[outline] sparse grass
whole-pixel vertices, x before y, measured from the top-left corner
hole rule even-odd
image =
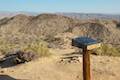
[[[32,51],[36,53],[42,57],[49,56],[52,54],[50,53],[46,43],[45,42],[41,42],[37,41],[39,42],[34,42],[25,46],[24,46],[22,50],[26,51],[24,52],[28,51]]]
[[[13,44],[6,42],[8,41],[0,41],[0,53],[2,54],[6,54],[10,52],[12,52],[17,50],[26,51],[24,52],[29,52],[30,51],[35,53],[39,55],[40,55],[40,57],[50,56],[51,54],[49,51],[48,46],[47,48],[47,43],[46,43],[42,41],[34,41],[30,43],[27,43],[23,45],[24,44],[15,44],[11,43]]]
[[[113,45],[107,44],[102,44],[102,45],[99,49],[95,50],[96,55],[101,55],[114,56],[120,56],[120,49],[112,46]]]

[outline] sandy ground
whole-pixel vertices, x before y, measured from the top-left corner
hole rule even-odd
[[[82,56],[81,54],[80,61],[76,63],[72,62],[73,63],[60,62],[61,58],[61,57],[65,57],[73,55],[71,54],[73,50],[50,50],[56,55],[44,58],[41,58],[37,60],[27,63],[12,67],[4,68],[0,68],[0,80],[82,80]],[[115,57],[99,56],[91,56],[91,66],[92,80],[120,80],[120,59],[119,57]],[[70,55],[65,55],[68,54]]]

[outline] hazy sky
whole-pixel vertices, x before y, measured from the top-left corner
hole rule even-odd
[[[120,0],[0,0],[0,11],[22,11],[37,12],[76,12],[91,13],[109,13],[120,14]]]

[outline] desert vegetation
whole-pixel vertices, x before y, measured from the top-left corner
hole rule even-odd
[[[48,55],[49,53],[49,49],[46,48],[48,47],[52,48],[52,47],[56,48],[60,48],[56,46],[62,46],[65,44],[71,45],[70,44],[70,40],[75,36],[86,36],[97,39],[98,40],[108,44],[111,43],[111,45],[110,45],[106,45],[102,46],[102,51],[104,51],[97,54],[114,55],[119,55],[119,45],[112,45],[113,44],[119,44],[120,36],[119,37],[120,32],[118,28],[119,27],[119,23],[116,21],[110,20],[94,19],[96,20],[83,20],[75,19],[68,17],[60,15],[54,14],[43,14],[36,16],[29,16],[21,14],[10,18],[5,18],[0,20],[0,50],[1,54],[4,54],[16,49],[25,50],[31,50],[35,52],[36,53],[43,55]],[[69,36],[69,38],[67,37],[61,36],[68,33],[72,33],[70,34],[74,35],[70,37],[69,34],[66,36]],[[59,37],[55,37],[58,35],[59,35]],[[68,42],[65,41],[68,40]],[[108,51],[110,52],[107,52]]]
[[[100,48],[92,52],[96,52],[94,54],[98,55],[107,56],[120,56],[119,52],[120,54],[120,49],[111,45],[112,44],[102,44]]]
[[[120,60],[119,58],[120,56],[120,35],[119,22],[120,21],[108,19],[110,20],[104,19],[88,19],[86,20],[73,18],[62,15],[56,14],[42,14],[35,16],[31,16],[20,14],[15,16],[7,18],[4,18],[0,20],[0,67],[0,74],[6,73],[18,77],[24,76],[24,78],[29,77],[30,80],[49,80],[49,78],[52,80],[57,80],[55,79],[64,80],[82,80],[82,71],[80,65],[82,65],[82,59],[79,50],[72,46],[71,45],[71,40],[76,37],[81,36],[86,36],[91,38],[96,39],[102,43],[101,47],[92,51],[93,55],[92,56],[92,63],[93,68],[92,70],[95,75],[95,80],[102,80],[106,80],[107,78],[103,79],[103,77],[100,77],[100,79],[98,79],[98,75],[107,76],[107,77],[111,76],[114,77],[108,80],[116,79],[119,75],[115,71],[120,71],[119,66],[116,62],[116,60],[119,64]],[[21,63],[25,63],[22,65],[18,66],[14,66],[14,64],[18,64]],[[111,71],[107,68],[105,67],[110,67]],[[113,67],[111,65],[115,64]],[[116,67],[116,69],[112,68]],[[28,63],[25,62],[30,62]],[[27,74],[25,75],[22,74]]]

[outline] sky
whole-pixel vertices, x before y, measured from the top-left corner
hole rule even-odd
[[[4,11],[17,12],[21,11],[30,12],[69,12],[84,13],[105,13],[116,14],[120,14],[120,0],[0,0],[0,11]]]

